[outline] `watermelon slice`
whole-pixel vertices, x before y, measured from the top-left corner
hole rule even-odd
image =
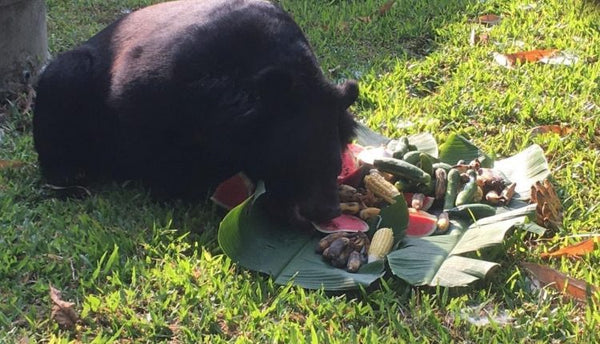
[[[254,185],[250,179],[244,174],[240,172],[218,185],[212,196],[210,198],[214,203],[228,210],[229,210],[240,204],[254,193]]]
[[[409,207],[409,218],[408,225],[406,231],[406,236],[415,238],[427,236],[431,235],[435,231],[437,227],[437,217],[424,211],[416,210]]]
[[[363,176],[363,172],[356,156],[363,150],[362,146],[355,144],[348,144],[347,148],[342,154],[342,166],[340,175],[337,178],[339,184],[345,184],[357,187],[361,181]]]
[[[344,232],[365,232],[369,230],[369,226],[366,222],[355,216],[343,214],[329,221],[322,223],[317,224],[313,222],[313,226],[319,231],[328,234],[341,231]]]

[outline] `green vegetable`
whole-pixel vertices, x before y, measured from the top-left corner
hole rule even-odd
[[[377,169],[381,171],[390,173],[398,177],[404,178],[410,181],[414,181],[419,183],[430,184],[431,182],[431,175],[425,172],[420,168],[405,161],[393,158],[381,158],[374,160],[374,165]]]
[[[440,168],[448,172],[452,167],[451,165],[443,162],[436,162],[438,163],[433,163],[432,166],[433,170]]]
[[[420,161],[420,156],[421,152],[417,151],[410,151],[404,155],[402,159],[403,160],[408,163],[416,166]]]
[[[444,210],[449,209],[454,207],[460,183],[460,172],[456,169],[453,168],[449,170],[447,177],[448,180],[446,190],[444,204]]]
[[[466,204],[474,202],[473,201],[473,197],[475,194],[477,190],[477,186],[476,184],[472,182],[467,182],[469,183],[466,183],[463,189],[458,194],[454,203],[458,206]]]
[[[420,168],[426,173],[433,176],[433,172],[432,161],[429,155],[425,153],[420,153]]]
[[[409,142],[407,137],[402,137],[398,140],[393,140],[388,143],[387,148],[389,150],[393,152],[393,157],[398,159],[402,159],[405,153],[406,154],[409,150]]]
[[[476,172],[470,169],[469,174],[469,181],[465,184],[463,189],[458,194],[454,203],[458,206],[469,203],[472,203],[475,195],[477,191],[476,176]]]

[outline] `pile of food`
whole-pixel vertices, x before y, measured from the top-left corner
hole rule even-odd
[[[443,234],[448,231],[452,218],[469,218],[474,220],[495,214],[497,206],[507,205],[513,197],[516,185],[499,171],[483,167],[477,158],[469,162],[458,161],[452,166],[410,144],[407,136],[397,140],[391,140],[386,146],[370,149],[352,145],[343,159],[343,174],[339,179],[339,196],[341,208],[344,215],[324,224],[315,224],[316,229],[327,234],[319,243],[316,252],[332,265],[353,272],[370,260],[383,259],[393,247],[394,241],[392,230],[386,227],[373,231],[382,209],[397,202],[399,196],[403,197],[409,208],[409,220],[405,235],[411,237],[419,237],[435,234]],[[375,232],[372,238],[367,233]]]

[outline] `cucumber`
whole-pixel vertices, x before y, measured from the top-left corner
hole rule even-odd
[[[409,150],[409,142],[407,137],[402,137],[398,140],[393,140],[388,143],[387,148],[388,150],[392,151],[393,157],[398,159],[402,159],[402,158]]]
[[[432,166],[433,170],[434,170],[438,168],[444,169],[446,172],[450,172],[449,171],[452,167],[451,165],[443,162],[436,162],[438,163],[433,163]]]
[[[466,204],[472,203],[473,201],[474,196],[477,190],[477,186],[475,182],[470,182],[466,183],[463,189],[458,193],[455,201],[455,205],[458,206]]]
[[[464,185],[463,189],[457,195],[455,202],[456,206],[459,206],[465,204],[472,203],[477,189],[476,178],[476,174],[473,170],[469,170],[469,181]]]
[[[418,183],[431,184],[431,176],[418,167],[409,163],[405,161],[393,158],[381,158],[374,160],[374,166],[379,170],[383,172],[387,172],[399,177],[405,178],[409,181],[415,181]]]
[[[420,168],[426,173],[433,176],[433,172],[432,161],[429,155],[425,153],[420,153],[419,157],[420,159]]]
[[[446,210],[451,218],[471,219],[475,218],[477,220],[486,217],[492,216],[496,214],[496,207],[491,206],[486,204],[478,203],[471,204],[465,204]]]
[[[460,173],[457,169],[451,168],[447,175],[447,184],[444,201],[444,210],[449,209],[454,207],[460,184]]]
[[[416,166],[420,161],[420,156],[421,152],[417,151],[409,151],[403,156],[402,160],[403,160],[408,163]]]

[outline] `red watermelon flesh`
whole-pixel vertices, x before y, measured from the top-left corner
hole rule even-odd
[[[346,214],[343,214],[335,218],[326,222],[317,224],[313,222],[313,226],[319,231],[325,233],[332,233],[341,231],[344,232],[363,232],[368,231],[369,227],[368,224],[359,218],[358,217]]]
[[[210,198],[214,203],[228,210],[229,210],[240,204],[254,193],[254,185],[248,177],[241,172],[240,172],[218,185],[212,196]]]
[[[437,227],[437,218],[436,216],[423,211],[418,211],[413,209],[409,209],[409,218],[408,225],[406,231],[406,237],[422,237],[431,235],[435,231]]]
[[[362,172],[356,156],[363,150],[362,146],[355,144],[348,144],[347,149],[343,152],[341,157],[342,163],[341,172],[337,178],[339,184],[345,184],[353,186],[357,186],[360,182],[362,178]]]

